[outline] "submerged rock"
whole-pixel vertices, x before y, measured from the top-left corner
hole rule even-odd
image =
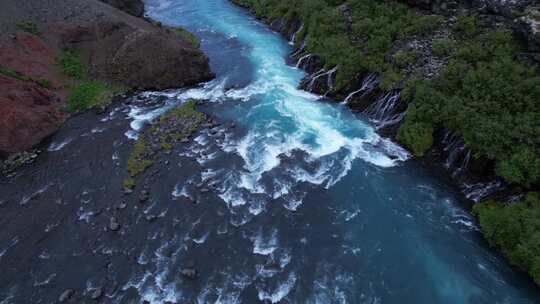
[[[97,288],[91,293],[91,299],[96,300],[97,300],[102,297],[103,294],[102,289],[101,287]]]
[[[139,194],[139,201],[142,203],[146,202],[149,198],[150,195],[148,191],[146,190],[142,190]]]
[[[73,296],[74,292],[74,290],[72,289],[67,289],[59,296],[58,301],[61,303],[63,303],[67,301]]]
[[[109,225],[109,229],[112,231],[118,231],[120,228],[120,224],[118,222],[117,218],[113,217],[111,217]]]

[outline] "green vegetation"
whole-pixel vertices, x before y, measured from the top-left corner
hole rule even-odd
[[[72,89],[70,94],[68,98],[68,111],[73,112],[77,112],[92,108],[101,105],[105,105],[110,102],[114,89],[100,81],[89,81],[87,82],[83,82],[77,85]]]
[[[196,110],[194,101],[188,101],[187,103],[180,107],[174,109],[165,115],[161,117],[160,121],[151,130],[152,133],[159,136],[160,147],[165,150],[171,150],[175,144],[193,133],[197,130],[199,126],[205,119],[205,115]],[[175,125],[179,122],[182,122],[182,127],[169,129],[170,125]]]
[[[152,147],[159,147],[158,149],[169,151],[173,148],[175,144],[197,131],[200,125],[205,119],[205,115],[197,111],[195,107],[195,102],[189,101],[183,105],[172,110],[160,118],[145,134],[141,135],[135,144],[128,161],[127,167],[129,175],[133,178],[141,174],[154,164],[154,160],[156,152]],[[127,181],[127,185],[135,184],[130,181]],[[124,181],[124,188],[126,188],[126,181]]]
[[[539,193],[529,193],[523,201],[506,206],[495,202],[487,202],[475,205],[474,211],[478,216],[485,236],[491,246],[499,248],[512,264],[529,273],[536,283],[540,285],[540,197]]]
[[[152,166],[154,162],[153,160],[153,152],[145,138],[141,137],[136,142],[130,156],[128,160],[128,172],[130,176],[134,177],[144,172],[148,168]]]
[[[420,55],[416,52],[412,51],[399,51],[393,56],[396,64],[398,68],[404,68],[416,62]]]
[[[71,50],[65,50],[58,59],[58,63],[61,68],[63,73],[73,78],[80,80],[87,78],[87,69],[80,56],[80,54],[75,51]]]
[[[435,56],[440,57],[445,57],[450,55],[452,51],[453,47],[453,42],[448,39],[439,39],[432,42],[432,51]]]
[[[385,77],[391,78],[383,81],[387,88],[395,87],[404,77],[397,71],[391,55],[391,48],[394,41],[407,39],[416,35],[421,35],[431,32],[440,26],[442,19],[438,16],[425,16],[416,14],[405,5],[391,0],[382,1],[360,0],[336,1],[312,0],[291,1],[283,0],[233,0],[240,5],[252,8],[259,17],[267,17],[273,19],[284,17],[289,21],[298,20],[304,24],[304,29],[297,37],[296,44],[306,37],[307,52],[318,55],[324,60],[326,68],[338,66],[335,91],[341,89],[357,76],[366,72],[377,72]],[[352,32],[348,33],[345,19],[338,6],[346,2],[352,11]]]
[[[15,79],[22,81],[31,81],[36,83],[42,87],[48,89],[52,87],[52,85],[50,81],[46,79],[35,79],[31,77],[22,74],[14,70],[7,68],[1,67],[0,65],[0,75]]]
[[[122,184],[124,191],[129,191],[133,190],[136,186],[136,180],[130,177],[125,179],[124,179]]]
[[[199,48],[200,46],[200,42],[198,38],[193,34],[190,32],[182,28],[176,28],[175,31],[186,41],[196,48]]]
[[[65,50],[57,60],[58,65],[64,74],[70,77],[74,80],[68,100],[67,110],[70,112],[78,112],[99,106],[104,106],[110,103],[114,95],[122,91],[121,88],[115,87],[98,80],[90,80],[88,74],[88,70],[79,53],[73,50]]]
[[[17,29],[37,36],[41,35],[41,32],[38,26],[35,22],[29,21],[21,21],[16,24]]]
[[[510,183],[522,185],[526,187],[540,184],[540,128],[538,124],[540,113],[540,105],[538,98],[540,91],[540,78],[534,69],[527,66],[515,59],[514,55],[517,51],[517,45],[512,39],[510,32],[502,29],[478,34],[459,42],[459,46],[450,58],[447,67],[438,79],[418,81],[410,94],[414,103],[407,112],[406,122],[401,127],[399,139],[418,155],[422,155],[431,146],[425,145],[418,146],[418,142],[427,142],[424,137],[426,133],[415,130],[420,123],[433,129],[445,128],[459,134],[464,140],[467,146],[472,149],[477,157],[482,156],[497,161],[497,173]]]

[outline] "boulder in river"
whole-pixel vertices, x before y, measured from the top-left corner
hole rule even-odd
[[[59,296],[58,301],[61,303],[67,302],[73,295],[74,294],[74,290],[72,289],[67,289]]]

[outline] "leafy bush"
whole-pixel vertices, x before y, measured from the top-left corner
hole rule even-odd
[[[400,128],[398,135],[398,140],[408,146],[412,150],[415,155],[419,156],[423,156],[426,151],[433,145],[433,128],[431,125],[423,123],[411,123],[405,127]]]
[[[523,201],[506,206],[495,202],[487,202],[474,205],[474,212],[478,215],[483,232],[488,241],[491,246],[499,248],[512,264],[529,273],[536,283],[540,285],[540,195],[537,193],[529,193]]]
[[[439,40],[434,40],[432,44],[432,54],[438,57],[444,57],[448,56],[452,52],[453,44],[449,39],[437,39]]]
[[[473,35],[477,34],[478,30],[476,16],[474,15],[462,15],[457,18],[455,25],[454,23],[454,30],[468,37],[472,37]]]
[[[399,68],[403,68],[408,66],[411,64],[415,63],[419,57],[419,53],[412,51],[399,51],[393,56],[396,64]]]

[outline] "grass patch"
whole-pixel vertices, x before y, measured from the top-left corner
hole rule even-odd
[[[132,178],[142,173],[147,169],[153,165],[153,153],[148,143],[144,137],[140,137],[136,142],[128,160],[128,172]]]
[[[122,184],[123,188],[125,191],[129,191],[133,190],[136,186],[136,180],[130,177],[125,179],[124,179]]]
[[[11,78],[23,81],[31,81],[33,80],[29,77],[21,74],[14,70],[8,68],[0,67],[0,75],[2,75]]]
[[[175,31],[178,34],[186,41],[196,48],[199,48],[200,46],[200,41],[195,35],[188,31],[182,28],[176,28]]]
[[[26,32],[36,36],[40,36],[41,34],[41,32],[38,26],[35,22],[29,21],[21,21],[16,24],[16,26],[18,30]]]
[[[22,74],[14,70],[8,68],[0,67],[0,75],[15,79],[22,81],[31,81],[36,83],[40,86],[44,88],[48,89],[52,88],[52,84],[49,80],[41,78],[39,79],[34,79],[28,76]]]
[[[174,146],[174,144],[180,141],[198,130],[199,125],[204,121],[205,115],[197,111],[195,105],[195,101],[189,101],[182,106],[172,110],[163,116],[161,118],[157,125],[153,127],[152,132],[154,135],[159,133],[159,139],[162,149],[167,150],[171,150]],[[171,128],[172,125],[172,129],[160,132],[160,128]],[[174,122],[182,122],[182,127],[177,128],[178,124]]]
[[[71,50],[65,50],[58,59],[58,63],[63,73],[73,78],[80,80],[87,78],[87,69],[81,58],[79,53],[75,51]]]
[[[90,81],[79,84],[73,88],[68,98],[68,112],[78,112],[82,111],[101,105],[105,105],[109,103],[115,91],[112,87],[102,82],[98,81]]]

